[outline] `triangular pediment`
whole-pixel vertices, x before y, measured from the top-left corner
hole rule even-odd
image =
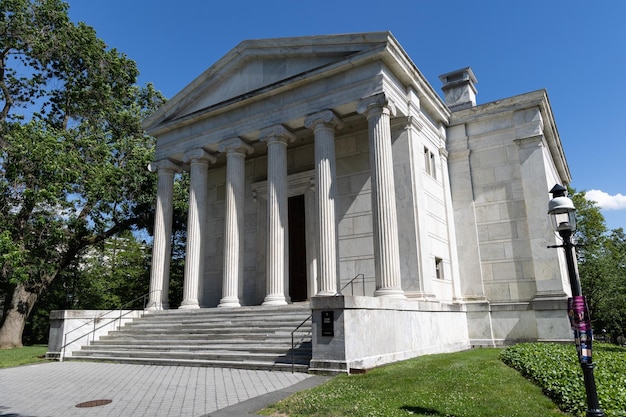
[[[279,57],[259,58],[245,62],[241,62],[236,67],[231,69],[225,74],[218,75],[196,92],[195,99],[181,110],[183,114],[188,114],[245,95],[254,91],[325,66],[343,59],[348,55],[342,54],[333,56],[293,57]]]
[[[258,91],[321,71],[348,61],[354,56],[382,50],[393,35],[388,32],[271,39],[244,41],[208,69],[144,122],[144,126],[148,132],[154,134],[164,125],[216,106],[252,96]]]

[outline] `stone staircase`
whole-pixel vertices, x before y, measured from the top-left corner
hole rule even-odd
[[[294,371],[307,372],[312,355],[310,307],[308,303],[299,303],[285,306],[269,307],[260,306],[222,309],[217,308],[190,310],[167,310],[150,312],[93,343],[74,352],[64,360],[83,360],[162,365],[223,367],[246,369],[292,371],[292,353]],[[301,323],[302,325],[294,334],[294,350],[292,351],[292,333]]]

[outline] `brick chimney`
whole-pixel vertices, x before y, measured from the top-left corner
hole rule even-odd
[[[475,87],[477,80],[471,68],[467,67],[465,68],[450,72],[439,76],[439,78],[443,84],[442,89],[444,93],[444,98],[445,102],[451,111],[457,111],[476,106],[476,95],[477,91]]]

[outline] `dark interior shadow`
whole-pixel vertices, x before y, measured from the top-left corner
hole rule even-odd
[[[456,417],[450,414],[446,414],[434,409],[417,406],[409,406],[405,405],[405,406],[400,407],[400,409],[411,413],[417,415],[427,416],[442,417]]]

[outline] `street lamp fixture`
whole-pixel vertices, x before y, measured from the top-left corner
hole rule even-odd
[[[576,210],[571,199],[566,196],[566,188],[557,184],[550,191],[553,195],[553,199],[550,200],[548,213],[550,216],[554,230],[558,232],[565,231],[572,233],[576,230]]]
[[[561,237],[563,244],[548,247],[555,248],[563,247],[565,253],[572,296],[568,301],[568,314],[573,331],[577,349],[579,361],[583,372],[584,382],[587,398],[586,417],[604,417],[604,413],[600,408],[594,376],[594,366],[592,360],[592,331],[589,312],[585,298],[582,294],[577,268],[574,255],[575,245],[571,238],[576,229],[576,210],[572,201],[567,195],[567,189],[557,183],[550,191],[553,197],[548,204],[548,210],[553,228]]]

